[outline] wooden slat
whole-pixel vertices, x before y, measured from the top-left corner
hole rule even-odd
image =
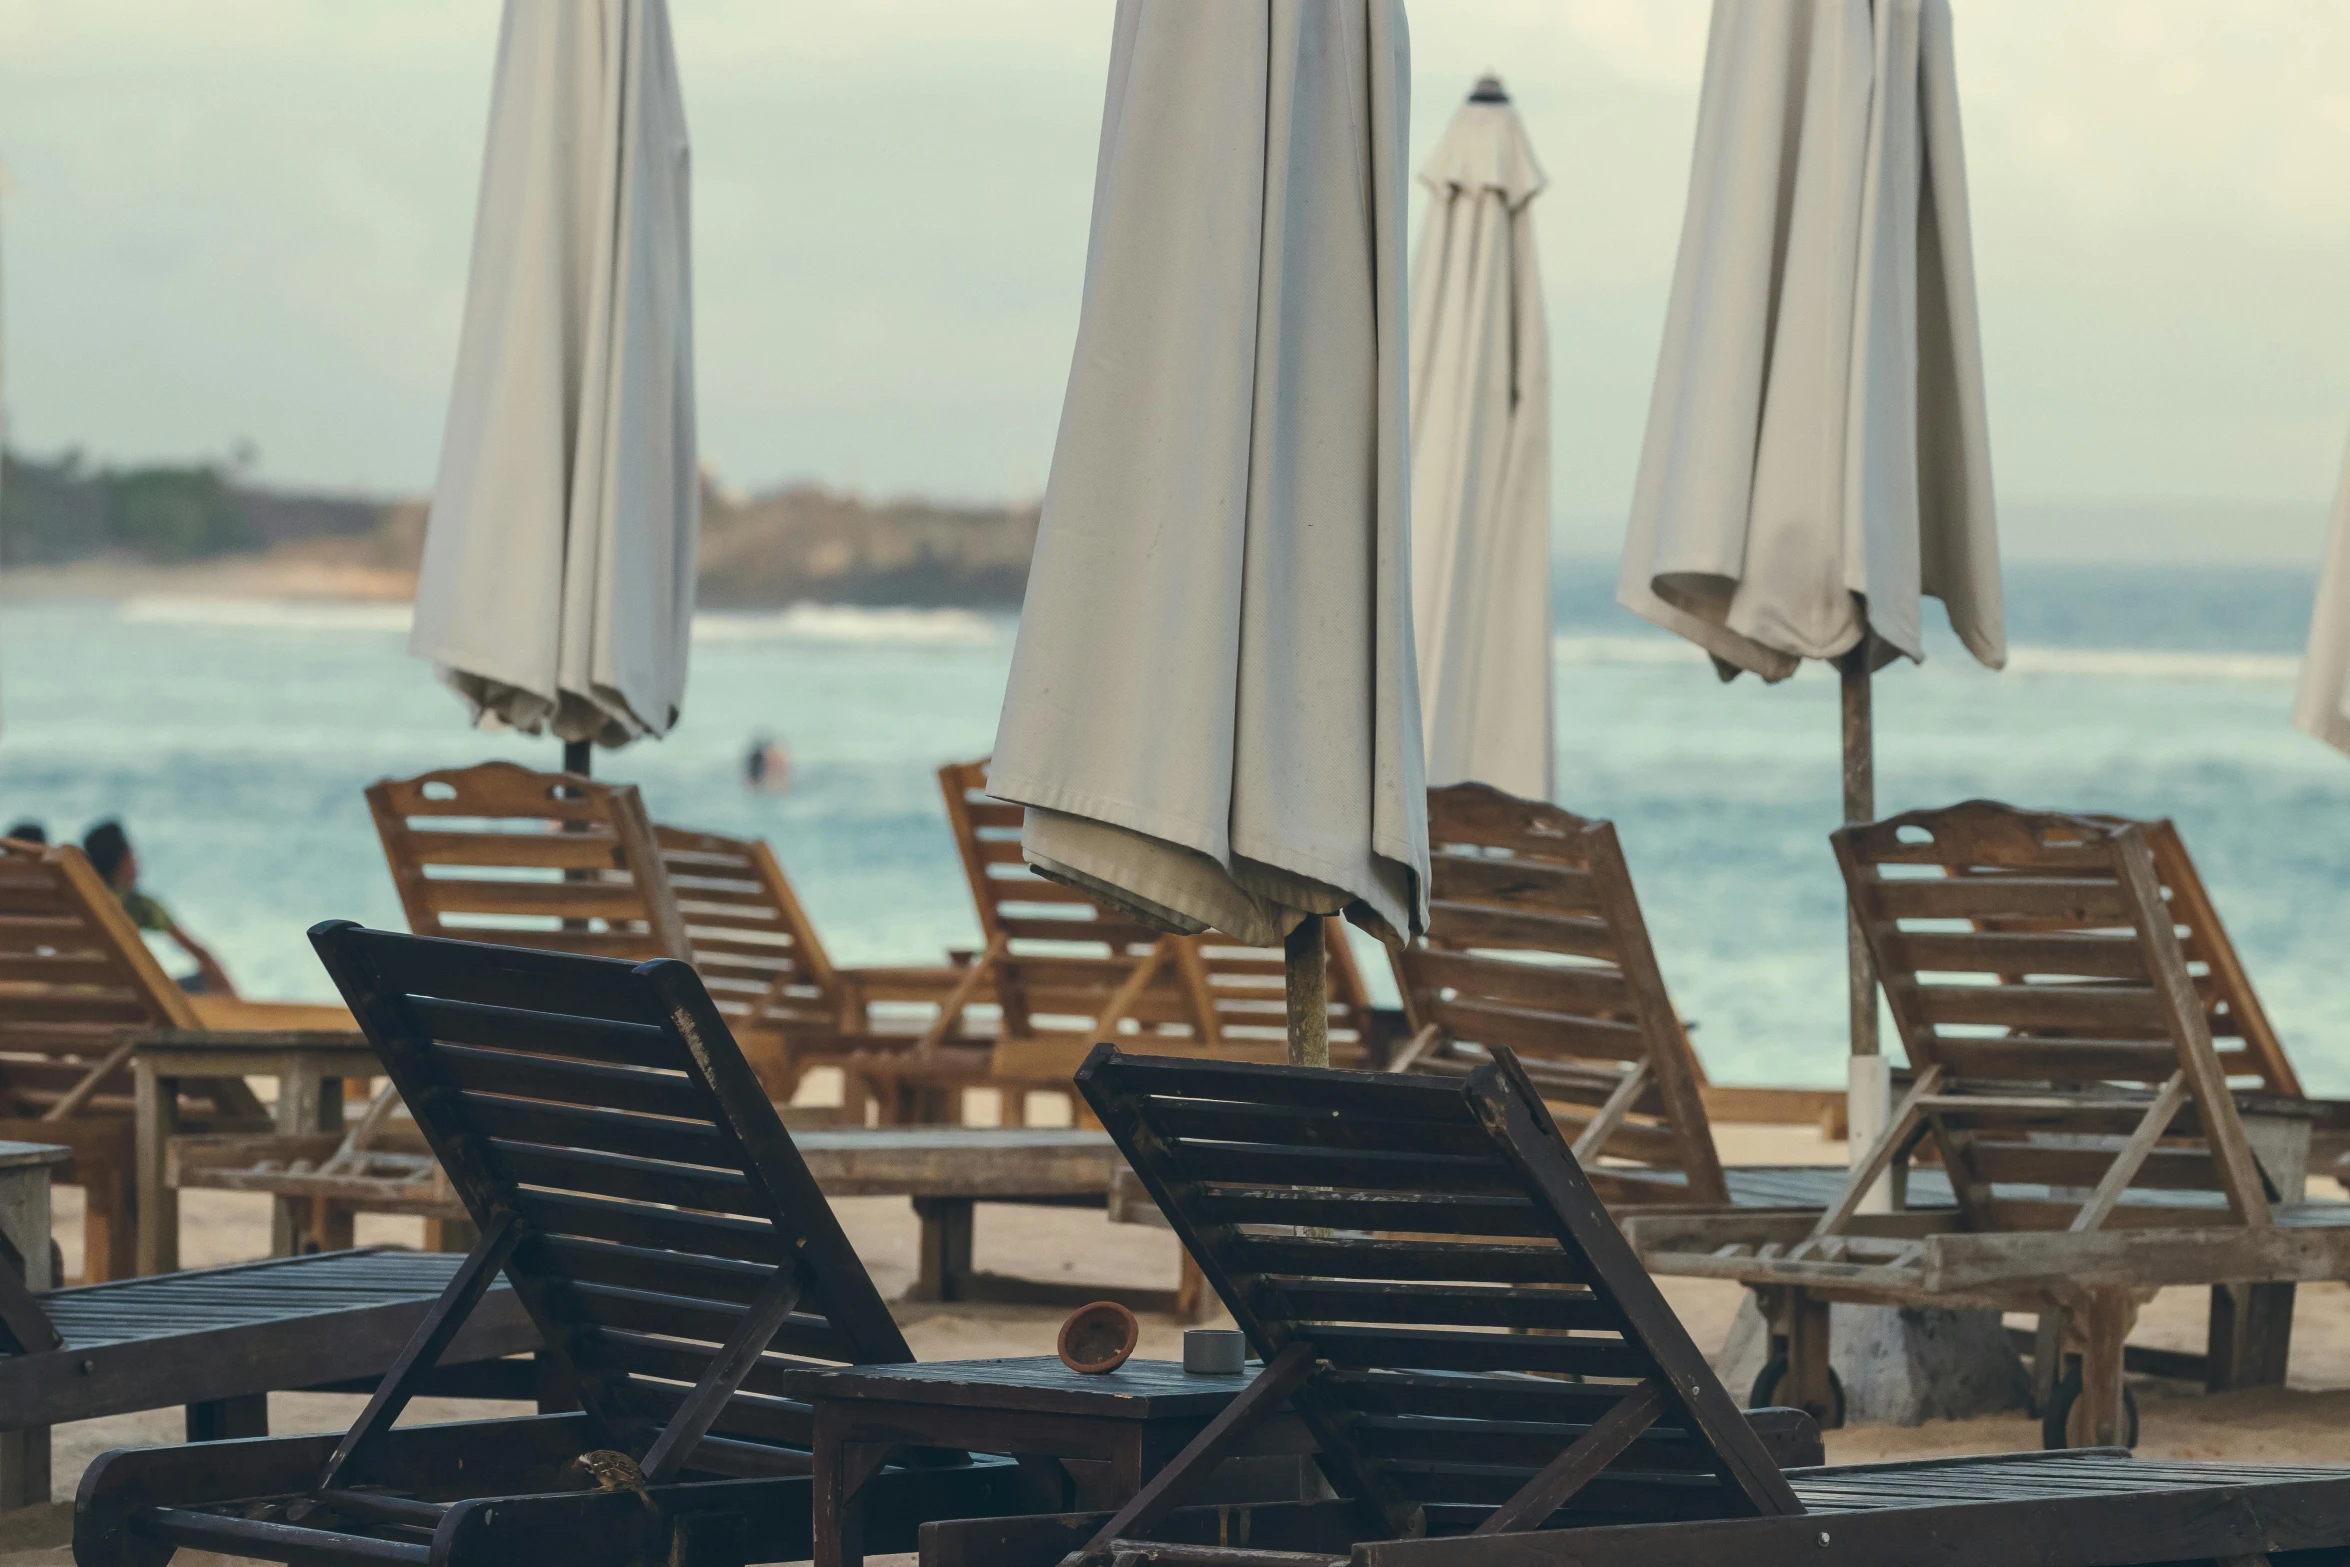
[[[1623,1323],[1613,1309],[1583,1288],[1537,1289],[1521,1287],[1322,1280],[1285,1282],[1278,1287],[1283,1307],[1295,1321],[1314,1323],[1347,1323],[1469,1327],[1558,1332],[1619,1331]]]
[[[1887,949],[1903,967],[1920,972],[1982,972],[2018,977],[2031,975],[2096,977],[2144,981],[2149,976],[2136,940],[2126,935],[1973,931],[1969,932],[1899,932],[1886,937]]]
[[[1438,852],[1431,856],[1431,897],[1447,904],[1480,904],[1550,913],[1596,914],[1599,908],[1589,872],[1580,868],[1519,858],[1501,859],[1477,855]]]
[[[418,864],[488,867],[575,869],[611,869],[617,867],[617,841],[607,827],[597,824],[588,831],[577,833],[410,829],[407,838],[408,851]]]
[[[2165,1017],[2152,991],[2135,987],[1995,984],[1943,985],[1916,984],[1915,1003],[1924,1020],[1932,1024],[1990,1024],[2033,1030],[2082,1030],[2100,1038],[2164,1037]]]
[[[1538,1056],[1574,1055],[1603,1060],[1639,1060],[1645,1053],[1645,1040],[1637,1025],[1592,1018],[1543,1013],[1458,1000],[1439,1000],[1424,1006],[1424,1014],[1456,1039],[1487,1045],[1504,1045]]]
[[[1454,991],[1463,999],[1494,1003],[1526,1010],[1583,1016],[1623,1015],[1631,1005],[1630,989],[1623,974],[1610,966],[1545,963],[1437,950],[1414,952],[1408,965],[1414,988],[1423,992]]]
[[[2035,1036],[1987,1037],[1941,1036],[1935,1050],[1954,1074],[1961,1077],[2087,1083],[2110,1081],[2160,1082],[2177,1069],[2176,1049],[2167,1041],[2044,1038]]]
[[[1473,904],[1431,904],[1431,928],[1443,929],[1442,944],[1451,949],[1536,950],[1607,959],[1615,953],[1605,922],[1587,917],[1490,910]]]
[[[1885,918],[1976,919],[2023,918],[2058,919],[2081,924],[2120,925],[2128,923],[2128,907],[2119,885],[2109,880],[2051,877],[2004,877],[1996,878],[1922,878],[1879,881],[1873,889],[1873,899]]]

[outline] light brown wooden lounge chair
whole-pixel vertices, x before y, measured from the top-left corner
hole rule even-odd
[[[130,1065],[132,1036],[154,1029],[199,1030],[227,1020],[241,1028],[318,1027],[323,1015],[353,1026],[341,1008],[279,1007],[269,1003],[233,1001],[206,1011],[207,998],[191,997],[166,976],[116,898],[76,846],[0,842],[0,1139],[63,1144],[75,1155],[60,1179],[85,1189],[83,1280],[94,1283],[135,1274],[133,1083]],[[182,1111],[217,1130],[263,1130],[270,1125],[268,1113],[241,1079],[206,1080]]]
[[[1003,1086],[1008,1108],[1028,1090],[1070,1094],[1071,1076],[1097,1040],[1117,1038],[1133,1051],[1237,1059],[1282,1060],[1286,1038],[1281,954],[1238,944],[1214,932],[1195,937],[1167,936],[1071,887],[1040,877],[1025,864],[1019,844],[1023,809],[986,796],[986,760],[947,765],[939,774],[947,812],[967,874],[986,944],[969,969],[969,992],[992,986],[1002,1022],[983,1077],[957,1079]],[[1329,945],[1332,1058],[1342,1065],[1360,1064],[1368,1047],[1370,1007],[1340,921],[1325,921]],[[902,1056],[902,1070],[920,1072],[936,1041],[927,1039]],[[969,1003],[958,995],[950,1010]]]
[[[635,787],[495,762],[375,783],[365,791],[390,871],[413,933],[640,961],[656,957],[692,958],[685,925],[665,877],[653,827]]]
[[[1662,1201],[1722,1205],[1732,1200],[1712,1139],[1695,1055],[1659,970],[1613,825],[1471,782],[1429,791],[1432,907],[1427,936],[1391,952],[1412,1038],[1389,1067],[1460,1076],[1491,1060],[1494,1047],[1510,1046],[1547,1099],[1596,1186],[1612,1205]]]
[[[2049,1443],[2129,1441],[2123,1342],[2142,1295],[2167,1284],[2215,1285],[2214,1358],[2283,1365],[2292,1281],[2350,1274],[2350,1205],[2302,1200],[2309,1110],[2289,1099],[2251,1098],[2240,1114],[2146,829],[2113,819],[2031,813],[1977,801],[1837,831],[1832,838],[1916,1080],[1834,1204],[1817,1218],[1635,1219],[1631,1226],[1654,1271],[1736,1279],[1766,1291],[1788,1375],[1776,1396],[1810,1408],[1828,1405],[1826,1303],[1835,1300],[2039,1311],[2043,1323],[2037,1359]],[[1912,1156],[1930,1140],[1956,1199],[1955,1209],[1910,1210],[1902,1186]],[[1889,1175],[1896,1212],[1863,1214],[1863,1194]],[[2067,1343],[2078,1344],[2080,1370],[2056,1381]]]
[[[851,1068],[869,1054],[906,1047],[927,1031],[919,1010],[925,1007],[944,1020],[937,1047],[952,1051],[985,1053],[987,1043],[961,1034],[960,1009],[992,997],[991,990],[974,994],[963,968],[944,966],[842,966],[834,963],[769,845],[762,841],[658,825],[654,830],[695,965],[773,1099],[789,1102],[809,1069],[826,1064]],[[844,1106],[854,1123],[863,1125],[862,1102]],[[903,1014],[885,1021],[877,1017],[877,1005]],[[958,997],[954,1016],[943,1011],[950,997]]]
[[[662,844],[635,787],[495,762],[376,782],[365,793],[411,931],[499,944],[636,960],[695,955]],[[357,1212],[422,1215],[429,1250],[465,1249],[473,1240],[471,1224],[387,1082],[356,1125],[343,1134],[175,1138],[170,1173],[182,1186],[255,1192],[293,1200],[307,1217],[293,1240],[297,1252],[347,1248]],[[761,911],[716,908],[739,896],[730,885],[701,886],[697,907],[720,966],[739,976],[748,966],[715,926],[750,924]],[[708,861],[710,851],[680,848],[689,861]]]

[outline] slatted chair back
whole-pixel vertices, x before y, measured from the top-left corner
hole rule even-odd
[[[1802,1509],[1769,1452],[1715,1377],[1608,1214],[1532,1083],[1506,1048],[1464,1076],[1440,1078],[1152,1058],[1100,1046],[1077,1075],[1077,1084],[1267,1367],[1233,1407],[1259,1412],[1285,1397],[1314,1435],[1331,1486],[1356,1506],[1358,1540],[1677,1518],[1795,1514]],[[1181,1492],[1181,1466],[1214,1457],[1213,1441],[1191,1448],[1090,1544],[1141,1537]]]
[[[693,956],[645,809],[636,788],[497,762],[375,783],[366,794],[410,928],[418,934],[630,960]]]
[[[2232,1082],[2254,1084],[2259,1092],[2287,1098],[2305,1098],[2304,1089],[2176,825],[2167,818],[2140,821],[2182,951],[2201,998],[2220,1063]],[[2132,819],[2099,815],[2095,819],[2124,825]]]
[[[1098,1038],[1131,1024],[1133,1046],[1176,1054],[1279,1061],[1286,1055],[1287,1026],[1283,955],[1277,950],[1246,946],[1215,932],[1192,937],[1167,936],[1073,888],[1039,876],[1025,864],[1020,843],[1023,809],[986,796],[986,760],[943,767],[938,776],[989,947],[980,960],[995,975],[1006,1043],[998,1057],[1033,1062],[1043,1075],[1064,1079]],[[1370,1050],[1371,1002],[1340,920],[1325,921],[1332,1061],[1349,1066],[1362,1063]]]
[[[2275,1191],[2252,1156],[2146,828],[2116,819],[2027,812],[1981,800],[1838,830],[1831,838],[1916,1079],[1888,1139],[1935,1137],[1970,1228],[2071,1229],[2205,1222],[2268,1223]]]
[[[986,796],[987,763],[983,760],[940,768],[939,781],[986,942],[977,964],[988,972],[1002,1016],[1001,1056],[1025,1043],[1059,1048],[1024,1052],[1040,1077],[1066,1078],[1096,1039],[1130,1025],[1149,1039],[1151,1048],[1203,1048],[1212,1028],[1181,968],[1182,942],[1102,904],[1078,889],[1041,877],[1026,865],[1021,848],[1022,808]]]
[[[655,834],[696,968],[712,998],[738,1036],[746,1029],[781,1031],[827,1038],[858,1026],[830,958],[768,843],[658,824]]]
[[[504,1270],[550,1348],[578,1381],[583,1405],[610,1445],[636,1457],[648,1482],[692,1472],[742,1476],[806,1472],[812,1431],[807,1406],[779,1396],[782,1371],[812,1361],[864,1364],[910,1361],[903,1337],[692,967],[666,958],[642,964],[383,933],[336,921],[312,930],[315,946],[483,1237],[468,1265]],[[399,1410],[370,1408],[337,1461],[363,1464],[365,1445]]]
[[[1287,1008],[1284,954],[1278,949],[1246,946],[1216,932],[1180,939],[1176,960],[1200,1014],[1207,1019],[1206,1050],[1218,1058],[1279,1063],[1288,1059]],[[1372,1044],[1370,996],[1341,919],[1324,920],[1329,1006],[1328,1033],[1331,1064],[1352,1068],[1369,1064]]]
[[[1391,953],[1413,1038],[1404,1053],[1413,1071],[1461,1075],[1485,1063],[1497,1047],[1509,1046],[1552,1105],[1594,1183],[1612,1201],[1726,1203],[1729,1197],[1701,1096],[1702,1073],[1657,964],[1628,867],[1612,824],[1473,782],[1429,791],[1432,908],[1426,936]]]
[[[201,1027],[191,999],[164,973],[119,902],[78,848],[0,839],[0,1088],[13,1103],[8,1114],[39,1116],[57,1107],[119,1114],[130,1110],[133,1091],[125,1036],[134,1030]]]

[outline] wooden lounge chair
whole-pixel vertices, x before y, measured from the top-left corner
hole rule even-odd
[[[942,1042],[935,1036],[869,1068],[877,1076],[898,1072],[903,1082],[993,1083],[1004,1087],[1009,1114],[1027,1091],[1069,1092],[1069,1078],[1097,1038],[1124,1038],[1134,1047],[1181,1055],[1281,1059],[1286,1039],[1281,954],[1235,944],[1216,934],[1179,938],[1154,929],[1076,889],[1037,875],[1025,864],[1020,845],[1023,808],[987,797],[985,760],[944,766],[938,776],[986,943],[970,966],[967,993],[949,997],[949,1010],[956,1013],[990,987],[1001,1017],[997,1038],[983,1065],[969,1055],[933,1063]],[[1370,1041],[1370,1007],[1340,921],[1328,921],[1332,1059],[1354,1065],[1363,1060]],[[952,1021],[943,1013],[933,1036]]]
[[[91,1282],[132,1276],[135,1268],[132,1037],[146,1030],[217,1027],[224,1009],[185,993],[165,975],[117,900],[77,848],[0,840],[0,1116],[0,1139],[60,1144],[73,1150],[73,1162],[61,1179],[85,1190],[83,1278]],[[270,1116],[241,1079],[210,1079],[182,1106],[185,1113],[216,1131],[266,1130]],[[227,1007],[239,1028],[315,1027],[339,1010],[236,1001]]]
[[[2277,1313],[2277,1286],[2350,1273],[2350,1205],[2302,1200],[2309,1109],[2294,1101],[2233,1094],[2144,828],[2117,820],[2030,813],[1980,802],[1838,830],[1832,838],[1915,1078],[1884,1135],[1856,1164],[1838,1200],[1816,1218],[1634,1221],[1634,1233],[1656,1271],[1737,1279],[1764,1291],[1791,1383],[1779,1393],[1788,1403],[1825,1399],[1829,1300],[1989,1307],[2042,1314],[2036,1359],[2049,1443],[2131,1441],[2135,1417],[2123,1393],[2124,1341],[2140,1297],[2165,1284],[2218,1285],[2213,1339],[2241,1338],[2224,1356],[2281,1361],[2291,1296]],[[1913,1156],[1930,1143],[1956,1206],[1912,1211],[1903,1188]],[[1894,1213],[1863,1213],[1863,1197],[1882,1177],[1891,1180]]]
[[[78,1502],[75,1554],[84,1567],[157,1563],[179,1545],[284,1562],[719,1564],[804,1558],[808,1553],[808,1410],[769,1391],[789,1364],[910,1360],[903,1339],[693,970],[681,961],[624,962],[373,932],[332,921],[311,938],[483,1233],[363,1414],[346,1434],[249,1442],[193,1457],[183,1448],[117,1451],[89,1469]],[[577,1414],[393,1428],[422,1368],[464,1327],[501,1267],[583,1405]],[[872,1529],[907,1545],[919,1520],[1002,1510],[1014,1469],[950,1454],[917,1454],[874,1479]]]
[[[1427,936],[1390,952],[1413,1036],[1389,1068],[1462,1075],[1484,1063],[1497,1046],[1510,1046],[1566,1126],[1595,1185],[1613,1205],[1663,1201],[1724,1205],[1732,1200],[1712,1140],[1695,1053],[1667,992],[1613,825],[1474,783],[1429,791],[1431,910]]]
[[[834,963],[770,847],[764,841],[658,825],[654,831],[696,968],[772,1097],[788,1103],[813,1066],[850,1066],[869,1054],[905,1048],[933,1032],[932,1049],[968,1057],[983,1056],[989,1042],[961,1034],[961,1011],[975,1000],[992,1000],[992,992],[968,985],[964,968],[947,966],[842,966]],[[877,1019],[877,1007],[897,1012],[894,1029]],[[920,1017],[925,1007],[943,1022],[936,1030]],[[863,1125],[862,1105],[850,1105],[851,1120]]]
[[[387,1372],[458,1266],[459,1257],[378,1248],[273,1260],[61,1289],[27,1289],[24,1260],[0,1242],[0,1506],[21,1506],[49,1499],[48,1427],[75,1421],[184,1404],[189,1442],[265,1434],[269,1391],[371,1384]],[[531,1397],[529,1368],[499,1361],[538,1349],[538,1332],[509,1290],[494,1291],[431,1367],[431,1391],[461,1396]]]
[[[923,1530],[924,1567],[1041,1567],[1059,1561],[1286,1567],[1348,1559],[1357,1567],[1712,1567],[1718,1563],[2084,1567],[2123,1562],[2256,1561],[2263,1551],[2350,1547],[2350,1470],[2137,1462],[2108,1450],[1834,1468],[1782,1462],[1816,1457],[1816,1432],[1790,1411],[1779,1454],[1731,1401],[1614,1225],[1528,1075],[1505,1048],[1463,1078],[1364,1074],[1134,1057],[1103,1046],[1077,1075],[1082,1092],[1169,1215],[1264,1363],[1251,1385],[1117,1514],[938,1523]],[[1314,1432],[1333,1500],[1184,1509],[1185,1489],[1283,1403]]]
[[[636,787],[494,762],[375,783],[365,793],[412,933],[640,961],[656,957],[691,958],[685,926],[665,877],[654,830]]]

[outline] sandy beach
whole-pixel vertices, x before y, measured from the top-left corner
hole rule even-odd
[[[2208,1397],[2186,1384],[2133,1381],[2142,1419],[2140,1453],[2148,1456],[2350,1464],[2350,1319],[2340,1286],[2305,1286],[2298,1294],[2289,1387]],[[1100,1214],[1079,1210],[994,1206],[980,1209],[975,1246],[979,1267],[1031,1277],[1171,1287],[1177,1276],[1176,1243],[1164,1230],[1110,1223]],[[54,1504],[0,1519],[0,1567],[45,1567],[70,1563],[70,1498],[87,1463],[112,1447],[179,1440],[183,1415],[176,1408],[61,1426],[54,1434]],[[1063,1312],[1044,1308],[897,1303],[896,1312],[915,1355],[927,1361],[1050,1353]],[[1826,1434],[1828,1458],[1838,1463],[2038,1448],[2038,1423],[2019,1413],[1996,1418],[1935,1422],[1914,1428],[1856,1427]],[[885,1297],[897,1301],[915,1277],[918,1225],[905,1199],[871,1197],[843,1199],[833,1205]],[[248,1259],[267,1251],[267,1214],[262,1201],[223,1192],[184,1195],[183,1259],[191,1267]],[[1807,1129],[1726,1126],[1716,1129],[1726,1163],[1841,1162],[1845,1149]],[[1741,1293],[1733,1284],[1667,1279],[1661,1285],[1702,1349],[1716,1354],[1727,1337]],[[2135,1341],[2166,1348],[2201,1351],[2208,1300],[2200,1289],[2162,1291],[2143,1311]],[[275,1394],[270,1399],[272,1431],[290,1433],[341,1428],[359,1412],[364,1400],[345,1395]],[[526,1406],[422,1399],[402,1418],[404,1424],[527,1412]],[[416,1244],[418,1220],[363,1216],[358,1226],[360,1244]],[[56,1221],[69,1272],[79,1269],[79,1193],[59,1190]],[[1178,1358],[1183,1323],[1146,1317],[1140,1356]],[[224,1558],[183,1551],[181,1567],[201,1567]]]

